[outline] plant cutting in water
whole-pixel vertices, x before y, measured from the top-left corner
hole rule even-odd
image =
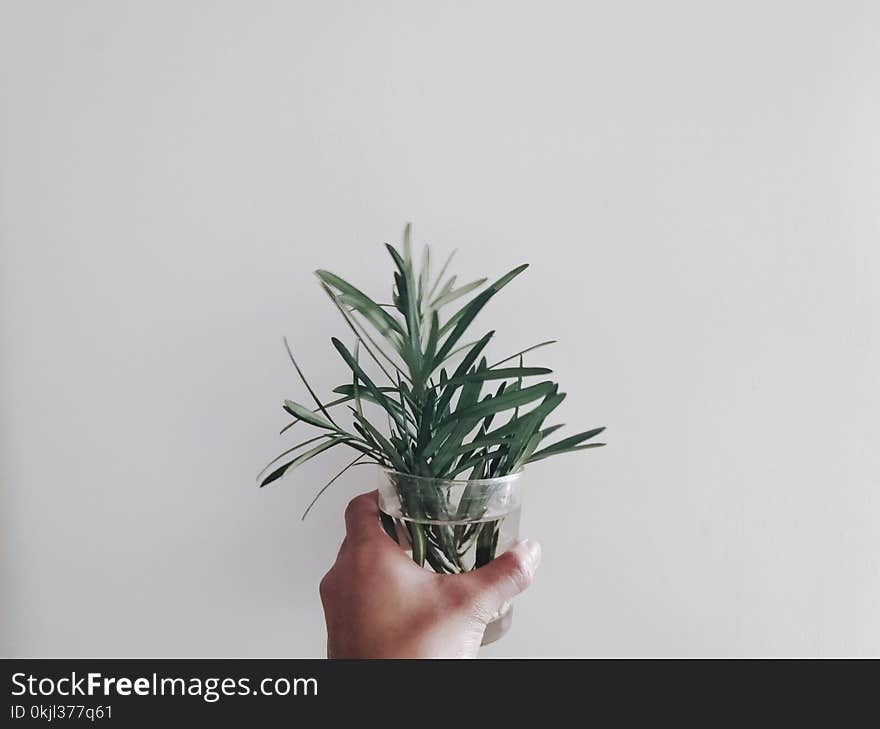
[[[302,421],[318,431],[275,458],[259,475],[263,487],[327,450],[342,445],[357,451],[357,456],[319,491],[304,515],[327,488],[353,465],[372,462],[384,468],[398,505],[397,521],[383,508],[382,519],[387,533],[412,550],[412,559],[441,573],[454,573],[482,565],[495,557],[503,518],[493,511],[493,501],[527,464],[560,454],[604,446],[592,440],[605,429],[600,427],[548,442],[563,425],[544,425],[548,417],[565,398],[545,367],[525,366],[525,355],[554,342],[545,341],[489,364],[483,354],[495,331],[467,342],[474,319],[492,297],[527,268],[527,264],[516,267],[489,285],[485,278],[461,285],[448,272],[452,254],[436,275],[432,275],[430,250],[426,245],[418,265],[413,261],[409,224],[404,231],[402,251],[386,244],[395,269],[391,303],[379,303],[343,279],[323,269],[316,272],[321,286],[340,313],[354,339],[352,348],[333,336],[332,343],[351,375],[333,391],[338,397],[324,403],[308,383],[288,346],[288,353],[316,408],[285,399],[283,408],[293,419],[281,433]]]

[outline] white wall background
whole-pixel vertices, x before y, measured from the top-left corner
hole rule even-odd
[[[4,2],[0,3],[0,404],[1,652],[5,655],[322,655],[325,640],[316,583],[335,557],[345,501],[373,485],[362,472],[338,483],[303,525],[298,518],[310,495],[348,454],[335,453],[261,493],[254,486],[255,471],[282,449],[280,400],[305,397],[280,344],[288,334],[313,381],[325,391],[346,377],[328,338],[346,331],[310,273],[320,266],[350,277],[377,295],[388,289],[390,268],[380,243],[397,239],[405,219],[440,252],[458,248],[462,275],[499,274],[526,260],[533,267],[481,315],[484,328],[497,327],[498,355],[553,336],[562,342],[543,356],[570,394],[561,415],[571,425],[608,425],[609,448],[532,467],[523,531],[543,542],[545,559],[535,586],[518,604],[513,631],[486,655],[860,655],[880,653],[880,458],[878,454],[880,254],[880,8],[873,2],[115,2]]]

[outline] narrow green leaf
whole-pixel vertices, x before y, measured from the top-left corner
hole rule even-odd
[[[416,423],[408,411],[401,410],[397,402],[386,397],[384,402],[379,402],[371,392],[362,387],[358,387],[358,397],[355,398],[353,385],[347,384],[334,388],[333,392],[345,395],[345,397],[332,401],[328,406],[357,400],[369,402],[377,405],[384,410],[389,405],[403,415],[410,423]],[[384,387],[379,389],[387,393],[395,393],[399,391],[396,388]],[[362,409],[357,411],[363,415]]]
[[[430,377],[435,368],[434,364],[436,351],[438,342],[439,324],[438,316],[436,310],[431,315],[431,319],[428,340],[425,350],[421,370],[417,379],[420,388],[423,388],[425,384]]]
[[[420,326],[421,317],[412,266],[410,257],[406,255],[403,259],[393,246],[385,244],[399,271],[395,275],[398,297],[398,308],[405,318],[407,338],[405,359],[412,373],[417,375],[420,370],[421,341]]]
[[[332,418],[308,382],[295,359],[286,337],[283,338],[285,347],[290,359],[294,366],[300,378],[307,389],[310,395],[320,410],[327,420],[336,425]]]
[[[435,280],[435,281],[427,297],[429,300],[433,298],[437,289],[441,282],[447,270],[449,265],[457,252],[455,248],[449,255]]]
[[[323,283],[346,295],[348,300],[382,335],[387,337],[392,331],[404,336],[404,332],[400,324],[372,299],[355,287],[329,271],[319,270],[315,273]]]
[[[523,382],[520,376],[515,384],[516,388],[519,389],[522,387]],[[520,354],[518,360],[519,358],[519,366],[523,368],[524,360],[522,354]],[[519,416],[519,408],[516,408],[513,415],[513,419],[517,419]]]
[[[359,455],[342,469],[318,491],[301,516],[301,520],[304,521],[312,508],[316,503],[320,497],[328,488],[346,472],[351,468],[359,463],[363,463],[362,459],[364,455]]]
[[[532,455],[539,444],[541,440],[541,436],[540,432],[535,432],[529,440],[514,464],[511,470],[513,472],[520,470],[529,457]]]
[[[453,379],[460,378],[465,375],[481,353],[494,334],[494,330],[489,332],[480,339],[474,345],[461,361],[453,373],[452,378],[445,383],[441,382],[442,393],[438,401],[437,413],[442,413],[451,400],[452,396],[459,385],[449,386],[449,382]]]
[[[493,295],[499,291],[518,275],[528,268],[528,264],[522,264],[509,272],[492,284],[489,288],[463,307],[446,322],[441,329],[441,336],[453,327],[457,327],[461,319],[469,315],[471,320],[476,314],[489,299]],[[476,304],[476,310],[471,314],[472,309]],[[481,297],[485,297],[479,304],[478,301]]]
[[[551,455],[554,453],[564,451],[596,436],[604,431],[605,427],[599,427],[566,438],[548,446],[535,454],[537,456],[541,454]]]
[[[558,386],[554,385],[551,391],[537,407],[519,419],[520,425],[508,448],[508,461],[507,466],[513,471],[519,467],[522,454],[535,434],[541,435],[538,432],[544,420],[565,398],[565,394],[557,392]]]
[[[463,351],[472,347],[480,340],[474,340],[458,346],[445,356],[445,357],[442,361],[435,365],[435,368],[447,362]]]
[[[390,374],[379,359],[377,353],[381,355],[396,371],[400,372],[397,365],[372,338],[356,319],[349,314],[341,304],[336,295],[327,285],[322,283],[321,286],[342,316],[347,325],[363,345],[367,352],[389,380],[394,381]],[[400,354],[398,347],[403,347],[402,342],[396,342],[392,339],[388,339]]]
[[[426,445],[431,436],[436,402],[436,391],[432,390],[428,392],[426,403],[422,410],[421,417],[417,433],[417,439],[416,448],[418,452]]]
[[[352,396],[355,401],[356,409],[359,414],[363,415],[362,403],[361,402],[360,391],[358,385],[358,378],[357,374],[353,369],[352,374]],[[359,354],[360,340],[357,338],[355,342],[354,355],[355,362],[359,364]]]
[[[404,259],[407,265],[411,268],[412,256],[412,251],[411,236],[412,226],[411,222],[406,222],[403,233],[403,243]]]
[[[457,280],[457,276],[453,275],[445,282],[443,286],[440,290],[438,294],[434,297],[435,299],[444,296],[452,290]]]
[[[550,381],[537,384],[515,392],[507,391],[501,396],[479,403],[463,410],[458,410],[450,414],[446,420],[477,417],[481,418],[491,413],[496,413],[529,403],[548,395],[556,385]],[[441,421],[441,425],[446,423]]]
[[[439,308],[448,304],[464,296],[485,284],[487,280],[486,278],[481,278],[450,291],[442,293],[430,302],[430,307]]]
[[[447,385],[455,386],[467,382],[494,380],[502,380],[550,374],[552,370],[547,368],[539,367],[520,367],[516,368],[486,369],[481,372],[476,372],[451,379]]]
[[[360,380],[374,396],[376,400],[397,423],[403,432],[406,430],[406,425],[399,413],[390,405],[388,400],[355,360],[351,354],[342,342],[334,337],[332,337],[331,342],[349,366],[356,374]]]
[[[547,340],[522,350],[491,365],[491,368],[495,368],[499,365],[520,357],[526,353],[530,352],[549,345],[557,343],[557,340]]]
[[[540,431],[543,439],[547,438],[550,435],[554,432],[564,427],[564,424],[557,424],[544,429]]]
[[[484,434],[487,432],[492,423],[494,419],[496,414],[493,413],[486,416],[481,427]],[[495,394],[495,397],[498,397],[504,393],[506,389],[508,384],[506,381],[502,381],[500,385]]]
[[[398,470],[402,472],[406,472],[406,466],[397,451],[389,441],[365,418],[353,411],[357,421],[370,435],[376,442]]]
[[[347,383],[333,388],[332,392],[349,396],[353,399],[355,385]],[[399,388],[391,386],[378,386],[377,388],[381,393],[396,394]],[[363,392],[362,388],[358,387],[359,395],[363,398],[365,393]]]
[[[469,443],[462,444],[455,449],[455,454],[465,454],[480,448],[490,448],[510,440],[511,436],[511,431],[494,435],[489,434],[475,439]],[[497,430],[504,430],[503,427]]]
[[[284,476],[286,473],[311,459],[321,453],[341,443],[345,442],[350,439],[344,437],[334,438],[319,445],[278,468],[265,478],[260,485],[261,488]]]
[[[289,454],[298,450],[307,445],[322,439],[333,437],[330,433],[324,433],[301,442],[286,450],[268,462],[264,468],[257,474],[257,481],[259,481],[260,477],[274,464]]]
[[[337,426],[323,416],[310,410],[306,407],[300,404],[290,400],[285,400],[283,406],[286,411],[298,419],[319,427],[331,430],[338,430]]]
[[[593,443],[550,452],[543,450],[534,453],[527,461],[527,463],[531,463],[550,457],[566,453],[590,449],[603,447],[607,444],[604,443]]]
[[[427,297],[427,287],[430,275],[430,248],[426,244],[423,249],[423,255],[420,273],[419,272],[417,299],[419,310]]]

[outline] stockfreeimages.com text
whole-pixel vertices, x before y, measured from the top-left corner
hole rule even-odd
[[[121,677],[107,676],[94,672],[79,674],[75,671],[61,678],[39,677],[23,673],[12,674],[12,696],[51,697],[100,696],[111,698],[115,696],[188,696],[201,697],[208,702],[214,702],[225,696],[316,696],[318,691],[317,678],[305,678],[267,677],[252,684],[250,678],[214,677],[161,677],[154,673],[148,677]]]

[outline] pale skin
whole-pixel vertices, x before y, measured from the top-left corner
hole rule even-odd
[[[458,575],[439,575],[418,566],[384,531],[379,520],[377,491],[357,496],[349,504],[345,512],[346,534],[334,565],[321,581],[320,590],[328,632],[328,658],[463,658],[476,656],[486,625],[503,604],[525,590],[531,583],[541,557],[540,544],[529,540],[521,541],[487,565],[471,572]]]

